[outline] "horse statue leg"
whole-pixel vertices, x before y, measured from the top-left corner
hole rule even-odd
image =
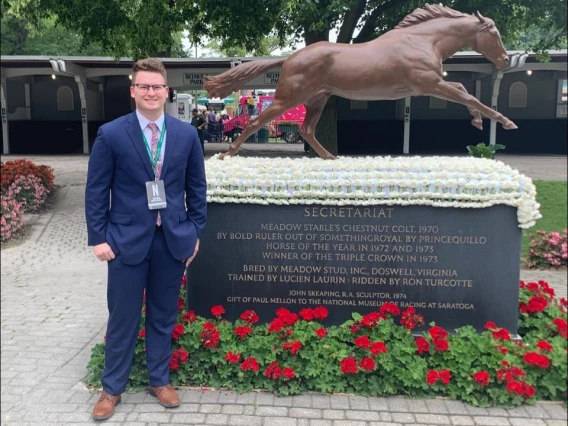
[[[485,116],[502,124],[504,129],[510,130],[518,128],[515,123],[500,113],[492,109],[481,103],[478,99],[466,92],[465,93],[448,82],[441,80],[438,84],[427,90],[423,94],[437,97],[461,104],[478,111]]]
[[[226,156],[234,156],[238,151],[243,142],[252,134],[256,133],[262,126],[278,117],[286,111],[296,106],[300,102],[290,101],[285,102],[280,99],[276,98],[275,99],[272,104],[257,117],[251,120],[240,136],[232,143],[231,143],[227,152],[220,155],[220,159],[222,159]]]
[[[466,106],[473,117],[473,119],[471,122],[472,125],[480,130],[483,130],[483,127],[481,115],[479,111],[469,106]],[[468,94],[468,93],[467,89],[463,86],[463,84],[456,82],[446,82],[462,92]]]
[[[316,127],[325,106],[330,95],[328,94],[320,94],[311,98],[305,103],[306,111],[305,119],[300,132],[301,135],[320,157],[324,159],[336,159],[336,157],[326,150],[317,140],[315,136]]]

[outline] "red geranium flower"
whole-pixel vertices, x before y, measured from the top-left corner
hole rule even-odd
[[[201,339],[203,343],[204,347],[215,347],[219,343],[220,337],[220,333],[211,322],[205,322],[202,327]]]
[[[526,375],[524,371],[520,368],[516,367],[511,367],[505,370],[497,369],[497,378],[499,382],[506,381],[504,382],[509,382],[518,378],[524,378]],[[507,366],[509,363],[505,364],[505,360],[502,365]]]
[[[303,320],[308,321],[309,321],[313,320],[314,316],[314,314],[313,310],[308,308],[304,308],[299,311],[299,315]]]
[[[535,389],[534,386],[524,383],[523,384],[524,392],[524,396],[527,398],[531,398],[533,397],[535,393]]]
[[[181,287],[185,287],[187,282],[187,278],[186,274],[184,274],[181,281]]]
[[[426,382],[429,384],[433,384],[437,382],[438,378],[438,372],[434,370],[429,370],[426,376]]]
[[[287,309],[283,308],[279,308],[276,312],[277,318],[278,318],[282,321],[285,326],[289,326],[293,325],[297,322],[299,318],[297,314],[292,313]]]
[[[520,311],[524,313],[535,313],[543,311],[548,305],[548,300],[543,296],[539,295],[535,295],[529,299],[529,303],[527,304],[523,302],[520,303],[519,306]]]
[[[510,393],[515,393],[518,395],[523,395],[524,391],[523,387],[521,382],[515,381],[513,380],[508,382],[506,386],[506,390]]]
[[[368,336],[359,336],[361,337],[357,337],[354,341],[355,346],[363,348],[369,348],[371,344],[371,342]]]
[[[380,313],[393,315],[397,316],[400,315],[400,310],[397,305],[391,302],[390,302],[383,304],[380,308]]]
[[[438,371],[434,370],[429,370],[426,376],[426,380],[428,384],[434,384],[439,380],[441,380],[444,385],[450,384],[450,380],[452,376],[450,371],[448,370],[442,370]]]
[[[257,360],[253,357],[248,357],[241,365],[241,369],[244,371],[250,370],[255,372],[259,370],[259,366]]]
[[[448,332],[444,329],[438,326],[434,326],[429,329],[428,332],[433,340],[440,339],[444,339],[448,336]]]
[[[380,353],[386,353],[389,351],[388,350],[384,342],[378,341],[379,342],[375,342],[371,345],[370,352],[374,355],[376,355]]]
[[[180,367],[180,363],[178,358],[172,353],[169,364],[169,369],[173,371],[178,371]]]
[[[180,362],[184,363],[188,360],[189,356],[189,355],[184,348],[179,348],[173,352],[170,359],[169,368],[170,370],[175,371],[179,370],[180,366]]]
[[[316,336],[320,338],[324,338],[327,334],[325,328],[320,328],[316,330],[315,329]]]
[[[440,371],[439,372],[439,378],[441,379],[442,383],[446,385],[450,383],[450,380],[452,376],[450,371],[448,370],[442,370]]]
[[[146,334],[146,332],[145,328],[142,328],[139,332],[138,337],[141,338],[145,338]]]
[[[185,331],[185,330],[184,326],[180,324],[176,324],[174,328],[172,333],[172,337],[174,340],[178,340],[183,334]]]
[[[487,322],[484,327],[484,329],[489,330],[497,329],[498,328],[496,324],[492,321],[487,321]]]
[[[403,312],[399,323],[409,330],[415,328],[416,326],[420,326],[424,324],[424,319],[422,315],[415,313],[415,309],[413,307],[409,307],[408,309]]]
[[[531,365],[534,365],[542,369],[546,369],[546,368],[550,367],[551,363],[550,359],[545,355],[540,354],[536,352],[527,352],[523,358],[524,362]]]
[[[319,306],[314,309],[313,314],[314,319],[323,320],[327,318],[329,314],[329,312],[327,308],[322,306]]]
[[[269,325],[268,332],[272,333],[275,332],[280,332],[285,326],[284,322],[279,318],[276,318],[271,321]]]
[[[252,328],[247,326],[239,326],[235,328],[234,333],[241,339],[243,339],[252,332]]]
[[[230,351],[223,357],[230,363],[238,363],[241,355],[240,353],[234,353],[231,351]]]
[[[240,318],[246,322],[250,324],[254,324],[258,322],[259,318],[255,311],[251,310],[247,310],[241,314]]]
[[[433,341],[434,345],[434,349],[441,352],[449,350],[449,344],[446,339],[434,339]]]
[[[343,373],[348,374],[353,374],[357,373],[357,364],[356,360],[352,357],[347,357],[340,361],[341,370]]]
[[[211,312],[215,317],[219,317],[223,314],[225,313],[225,309],[220,305],[216,305],[211,308]]]
[[[487,371],[480,371],[472,375],[473,379],[480,385],[483,386],[487,386],[489,385],[490,375]]]
[[[548,342],[544,340],[540,340],[536,345],[536,346],[540,351],[545,352],[550,352],[553,350],[553,346]]]
[[[283,374],[285,378],[290,379],[294,379],[295,377],[295,373],[293,368],[289,367],[285,367],[283,370]]]
[[[375,367],[375,361],[371,358],[368,357],[364,358],[360,361],[359,366],[364,370],[368,371],[372,371]]]
[[[555,326],[557,331],[562,337],[567,338],[568,338],[568,323],[562,318],[555,318],[552,322]]]
[[[290,352],[293,356],[294,355],[301,349],[302,345],[303,344],[299,341],[295,341],[293,342],[288,342],[286,343],[282,346],[283,350],[290,350]]]
[[[512,339],[511,338],[510,334],[507,330],[503,328],[499,328],[498,330],[492,332],[492,335],[495,339],[500,340],[504,340],[508,341]]]
[[[378,322],[382,317],[384,320],[384,315],[381,316],[378,312],[372,312],[362,317],[364,318],[361,319],[361,323],[364,327],[371,328],[375,327],[378,323]]]
[[[506,347],[500,346],[496,346],[496,349],[500,351],[504,355],[508,353],[508,349]]]
[[[178,297],[178,310],[183,310],[185,307],[185,303],[184,299],[180,297],[179,299]]]
[[[184,321],[190,323],[192,323],[196,321],[197,319],[197,317],[194,311],[189,311],[184,314]]]
[[[416,346],[418,354],[422,354],[423,352],[427,352],[431,349],[430,348],[428,341],[423,337],[418,337],[414,342]]]
[[[266,377],[270,379],[277,380],[282,374],[282,370],[279,366],[278,362],[272,362],[266,369],[264,373]]]
[[[187,362],[189,355],[187,351],[183,348],[177,348],[173,353],[179,360],[180,361],[183,363]]]

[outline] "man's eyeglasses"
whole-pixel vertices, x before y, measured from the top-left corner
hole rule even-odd
[[[145,94],[149,92],[150,88],[152,88],[155,94],[159,94],[163,93],[166,89],[167,85],[163,84],[157,85],[137,84],[132,85],[136,87],[137,87],[141,94]]]

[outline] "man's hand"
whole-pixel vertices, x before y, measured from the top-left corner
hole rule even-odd
[[[193,260],[197,254],[199,250],[200,241],[198,238],[197,241],[195,249],[193,255],[185,261],[185,263],[186,269],[189,265]]]
[[[110,246],[106,243],[102,243],[93,247],[93,251],[94,251],[96,257],[101,261],[109,261],[115,259],[115,255]]]

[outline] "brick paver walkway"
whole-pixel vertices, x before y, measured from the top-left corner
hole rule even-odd
[[[91,411],[97,395],[88,391],[82,383],[92,346],[102,340],[106,324],[106,266],[95,259],[87,245],[83,206],[87,157],[83,156],[33,157],[34,162],[55,166],[59,189],[54,209],[38,218],[24,242],[2,250],[1,317],[1,425],[79,425],[92,424]],[[114,416],[105,425],[151,426],[177,424],[287,426],[393,426],[402,424],[548,426],[565,426],[567,417],[566,409],[557,403],[543,403],[511,409],[497,408],[486,409],[476,408],[456,401],[441,399],[370,398],[344,395],[306,395],[282,398],[264,392],[240,394],[224,390],[182,389],[183,405],[177,409],[167,411],[145,392],[125,395]],[[562,273],[522,271],[524,279],[546,279],[566,297],[566,276]],[[14,157],[2,157],[4,161]]]

